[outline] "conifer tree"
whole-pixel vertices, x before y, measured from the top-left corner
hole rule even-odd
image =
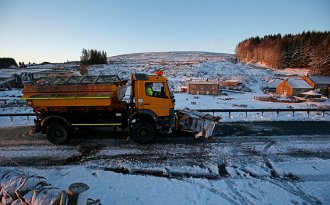
[[[80,58],[80,63],[83,65],[101,64],[106,64],[107,62],[107,55],[105,51],[97,51],[96,49],[92,49],[88,50],[83,48],[82,50],[82,54]]]

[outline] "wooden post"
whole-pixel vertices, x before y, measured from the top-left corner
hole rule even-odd
[[[74,183],[69,186],[67,191],[69,200],[68,201],[68,205],[77,205],[79,194],[83,192],[88,190],[89,188],[90,187],[86,184],[82,183]]]

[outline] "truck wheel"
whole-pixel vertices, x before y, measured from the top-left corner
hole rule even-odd
[[[155,131],[154,127],[149,124],[150,123],[143,122],[139,122],[135,124],[132,129],[132,136],[135,141],[139,143],[145,144],[150,142],[153,141],[153,140],[155,136]]]
[[[62,123],[52,122],[47,126],[46,135],[49,141],[54,144],[58,145],[62,145],[68,142],[70,137],[69,132],[67,126],[63,125]]]

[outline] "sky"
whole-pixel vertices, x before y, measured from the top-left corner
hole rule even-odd
[[[236,45],[241,41],[249,37],[273,34],[296,34],[306,31],[330,31],[330,0],[324,0],[174,0],[83,0],[79,1],[73,0],[0,0],[0,57],[12,57],[18,62],[32,63],[51,62],[64,62],[80,59],[82,48],[102,50],[106,51],[109,56],[132,53],[147,52],[180,51],[203,51],[225,53],[234,53]]]

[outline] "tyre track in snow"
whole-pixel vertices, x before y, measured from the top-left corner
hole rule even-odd
[[[290,193],[300,198],[306,202],[308,204],[322,204],[322,202],[318,199],[306,193],[297,186],[293,181],[297,179],[296,176],[290,176],[284,175],[286,176],[281,176],[273,165],[270,160],[271,153],[270,152],[270,148],[277,143],[275,141],[271,141],[271,142],[267,144],[263,150],[263,154],[262,156],[264,161],[267,166],[267,167],[271,169],[271,175],[273,178],[277,178],[280,180],[273,180],[275,179],[270,180],[269,178],[264,179],[271,183],[275,185],[280,187]],[[285,178],[285,180],[282,179]]]
[[[271,177],[258,176],[254,174],[243,168],[236,168],[243,172],[247,173],[251,177],[261,179],[270,183],[282,189],[295,196],[296,196],[302,200],[307,204],[322,204],[322,202],[317,198],[308,194],[298,187],[298,185],[294,182],[299,180],[299,178],[293,175],[287,176],[289,175],[284,175],[278,172],[272,160],[272,153],[270,152],[272,145],[276,145],[277,141],[271,141],[266,144],[262,150],[261,155],[263,162],[267,168],[265,171],[269,172]],[[225,179],[225,181],[228,186],[232,191],[232,192],[237,193],[237,196],[241,204],[254,204],[245,198],[241,196],[239,191],[234,188],[234,179]]]
[[[227,194],[215,188],[211,185],[211,187],[209,187],[201,183],[195,182],[191,182],[191,180],[186,180],[186,182],[191,183],[193,183],[195,185],[197,184],[200,188],[205,189],[207,189],[211,193],[213,194],[221,197],[229,202],[234,205],[239,205],[240,203],[236,201],[233,197],[231,197]]]

